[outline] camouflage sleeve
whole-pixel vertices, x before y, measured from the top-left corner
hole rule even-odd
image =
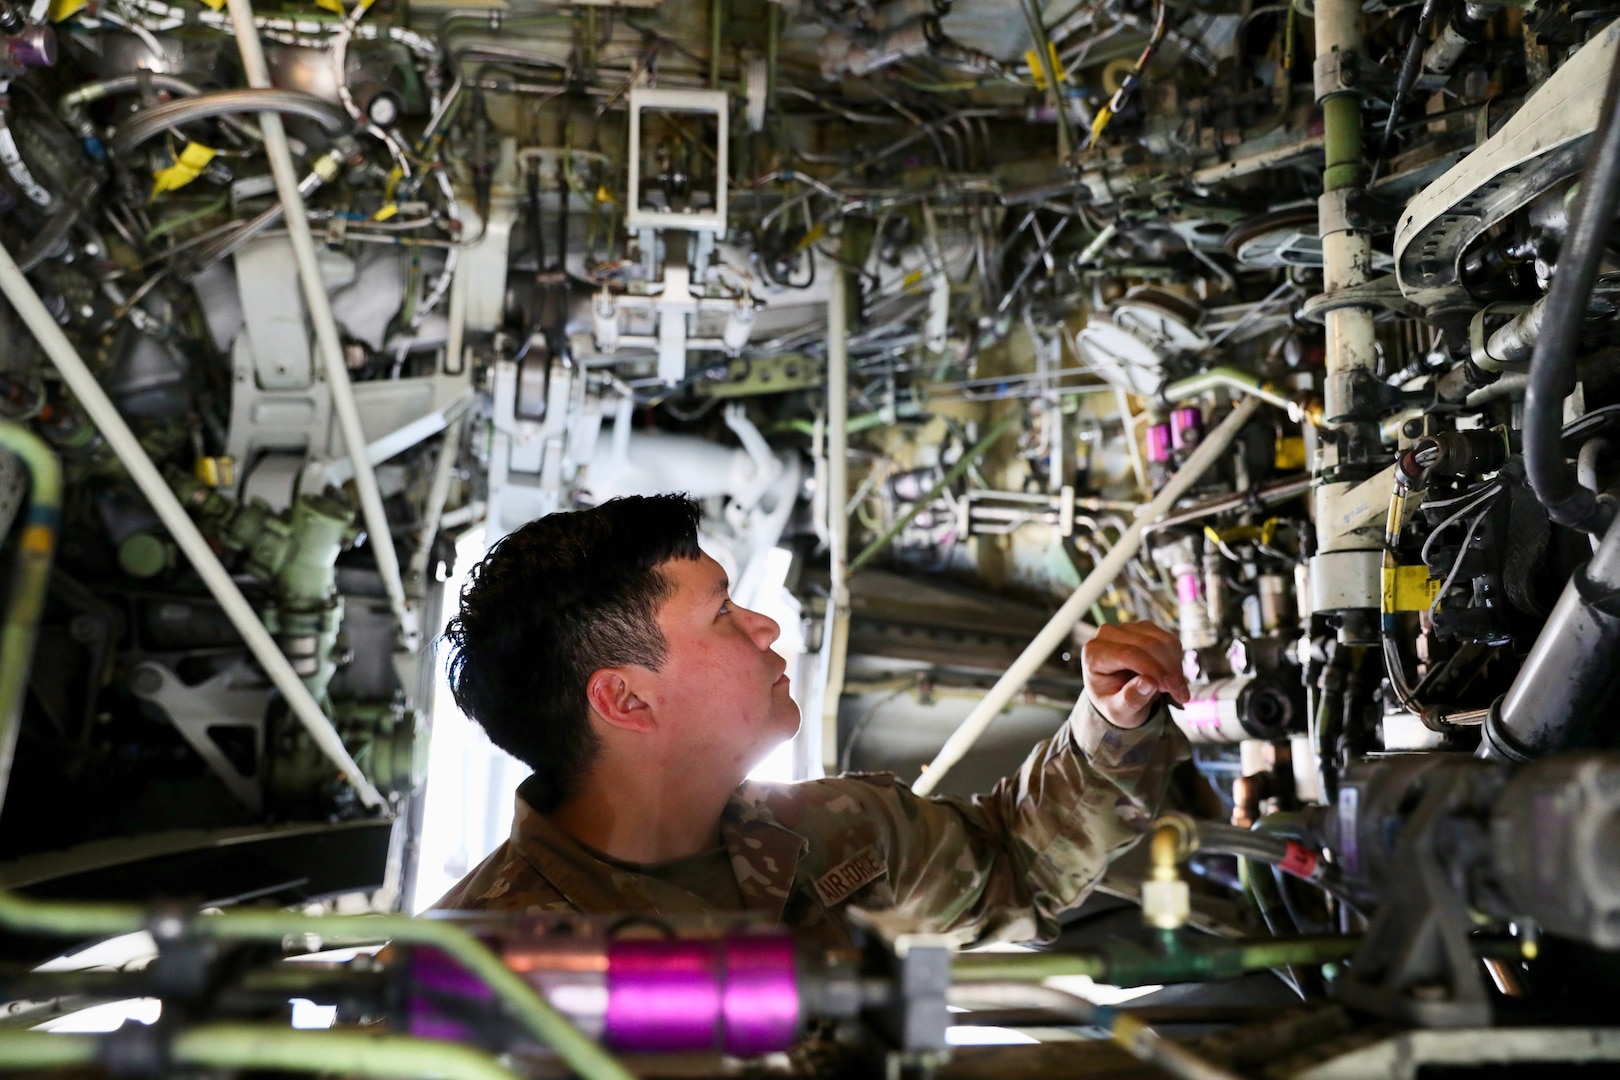
[[[1033,750],[1016,774],[1002,779],[990,793],[971,797],[919,797],[890,777],[889,784],[868,784],[863,798],[888,844],[887,863],[896,914],[920,920],[933,930],[950,934],[961,944],[1052,939],[1059,930],[1058,915],[1078,905],[1113,861],[1137,840],[1161,807],[1172,767],[1189,754],[1188,744],[1163,707],[1143,727],[1130,731],[1111,726],[1084,696],[1063,728]]]

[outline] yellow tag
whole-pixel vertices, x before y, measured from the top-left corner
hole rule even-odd
[[[818,223],[811,228],[795,247],[795,253],[802,252],[811,247],[826,235],[827,228],[824,223]]]
[[[217,12],[223,10],[226,5],[227,0],[201,0],[205,5]]]
[[[52,0],[48,9],[48,20],[53,23],[63,21],[87,6],[87,0]]]
[[[398,185],[403,178],[403,170],[396,165],[388,174],[385,185],[385,198],[388,202],[392,202]]]
[[[154,187],[150,197],[154,198],[161,193],[181,188],[195,180],[216,155],[216,151],[200,144],[188,143],[173,164],[154,173]]]
[[[373,216],[372,220],[381,222],[389,219],[398,214],[399,208],[397,204],[391,202],[380,208]]]
[[[1274,458],[1276,467],[1281,470],[1292,470],[1303,469],[1306,464],[1305,440],[1301,437],[1286,437],[1279,434],[1274,444]]]
[[[611,204],[615,201],[611,193],[603,186],[599,186],[595,194],[595,198],[597,202]]]
[[[345,11],[340,0],[314,0],[316,6],[322,9],[341,16],[345,14]]]
[[[1031,69],[1036,88],[1046,90],[1046,82],[1045,71],[1039,63],[1035,50],[1031,49],[1024,54],[1024,58]],[[1066,72],[1058,56],[1055,44],[1048,42],[1049,57],[1055,77],[1060,83],[1065,80]]]
[[[919,269],[911,272],[906,275],[902,282],[902,289],[909,290],[913,288],[923,280],[923,271]]]
[[[215,488],[234,486],[234,460],[229,456],[211,457],[198,457],[195,462],[194,471],[197,480],[204,485]]]
[[[1383,594],[1383,611],[1388,612],[1417,611],[1429,609],[1440,590],[1441,582],[1430,578],[1428,568],[1421,565],[1405,565],[1385,568],[1382,574]]]

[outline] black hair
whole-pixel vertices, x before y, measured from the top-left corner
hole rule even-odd
[[[460,614],[447,625],[449,683],[457,705],[481,725],[492,742],[530,766],[536,775],[524,785],[524,796],[537,812],[550,812],[573,793],[600,745],[590,723],[586,686],[592,672],[629,663],[657,670],[666,658],[667,642],[655,622],[659,607],[674,589],[658,567],[673,559],[696,560],[701,554],[697,543],[698,504],[681,494],[616,498],[591,509],[549,515],[529,523],[502,538],[472,570],[462,593]]]

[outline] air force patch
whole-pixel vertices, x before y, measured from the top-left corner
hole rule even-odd
[[[860,888],[885,875],[887,871],[886,865],[878,858],[875,849],[868,848],[829,871],[814,882],[815,889],[824,906],[831,907],[843,901]]]

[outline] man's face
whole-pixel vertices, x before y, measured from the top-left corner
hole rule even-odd
[[[643,679],[639,695],[651,706],[673,747],[696,767],[710,767],[735,772],[739,780],[775,747],[795,734],[801,721],[798,706],[791,698],[785,660],[769,648],[779,635],[779,626],[770,618],[741,607],[729,599],[727,577],[719,564],[705,554],[696,560],[675,559],[658,567],[674,590],[661,607],[656,620],[669,648],[660,670]]]

